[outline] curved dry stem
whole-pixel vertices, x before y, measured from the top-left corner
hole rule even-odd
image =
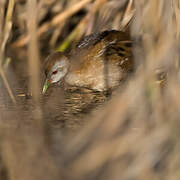
[[[56,26],[64,21],[78,11],[84,7],[87,3],[91,2],[91,0],[83,0],[81,1],[73,6],[72,6],[66,10],[61,13],[60,13],[53,18],[52,21],[45,23],[39,28],[37,33],[38,33],[39,37],[40,36],[44,33],[51,28]],[[17,41],[12,44],[13,47],[21,47],[27,44],[30,38],[29,35],[25,35],[25,36],[20,37]]]

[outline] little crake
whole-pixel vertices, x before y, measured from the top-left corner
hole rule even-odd
[[[132,55],[132,42],[128,34],[124,32],[112,30],[110,31],[106,31],[99,33],[92,34],[86,37],[78,43],[76,47],[68,54],[60,52],[56,52],[48,56],[45,62],[44,66],[46,77],[45,83],[43,89],[43,93],[45,93],[50,84],[55,83],[59,83],[59,85],[63,81],[69,85],[72,86],[88,88],[97,91],[103,91],[117,87],[121,81],[125,79],[129,73],[133,70],[134,65]]]

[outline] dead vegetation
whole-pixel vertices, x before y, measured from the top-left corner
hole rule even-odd
[[[167,179],[180,180],[179,170],[179,153],[180,147],[179,140],[180,136],[179,131],[180,126],[179,121],[180,116],[179,109],[180,105],[179,92],[179,34],[180,30],[179,23],[179,0],[153,0],[149,1],[141,0],[94,0],[68,1],[44,0],[16,0],[12,18],[6,18],[8,13],[8,3],[1,1],[1,25],[0,53],[1,63],[0,68],[1,80],[0,86],[1,90],[0,99],[0,178],[4,180],[9,179],[21,180],[50,179],[135,179]],[[112,96],[111,100],[87,118],[89,123],[78,133],[64,137],[62,130],[56,127],[49,132],[48,124],[45,120],[43,106],[41,102],[41,83],[40,63],[47,54],[55,49],[64,50],[84,35],[107,29],[130,30],[133,39],[137,42],[133,48],[136,65],[136,72],[124,86]],[[34,98],[30,100],[25,98],[20,100],[20,92],[26,94],[28,90],[32,93]],[[158,80],[156,75],[165,71],[166,77]],[[6,24],[12,22],[12,30],[10,34],[11,28],[6,29]],[[20,78],[30,77],[30,84],[26,79],[21,82]],[[10,65],[6,65],[8,57],[11,57]],[[12,6],[14,1],[9,0]],[[53,111],[49,116],[55,115]],[[55,101],[56,96],[50,101]],[[22,62],[24,65],[19,67]],[[29,58],[29,64],[26,63]],[[17,103],[13,105],[16,99]],[[52,110],[53,106],[48,108]],[[14,92],[14,97],[11,92]]]

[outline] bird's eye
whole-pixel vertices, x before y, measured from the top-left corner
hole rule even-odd
[[[56,70],[51,73],[55,75],[57,72],[57,70]]]

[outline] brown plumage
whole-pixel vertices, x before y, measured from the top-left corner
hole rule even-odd
[[[68,131],[77,130],[83,125],[85,124],[92,111],[96,110],[108,100],[110,96],[110,90],[120,85],[121,81],[126,79],[127,75],[133,70],[133,65],[134,65],[131,52],[132,42],[128,34],[118,31],[105,31],[103,32],[94,34],[87,36],[77,44],[75,48],[69,53],[56,52],[48,56],[44,64],[44,68],[46,76],[46,83],[43,92],[45,92],[47,88],[46,84],[54,84],[54,86],[46,93],[47,101],[44,105],[46,110],[44,115],[49,119],[62,128]],[[55,84],[60,84],[60,88]]]
[[[69,54],[67,54],[60,52],[56,52],[52,54],[46,59],[45,64],[45,73],[47,78],[46,83],[50,84],[52,83],[61,82],[64,78],[64,82],[69,85],[88,88],[97,91],[103,91],[117,87],[120,83],[127,75],[133,68],[132,51],[131,53],[132,42],[129,35],[126,33],[119,31],[111,30],[113,31],[106,31],[99,33],[94,34],[87,36],[81,41],[77,45]],[[47,88],[43,91],[45,92]]]

